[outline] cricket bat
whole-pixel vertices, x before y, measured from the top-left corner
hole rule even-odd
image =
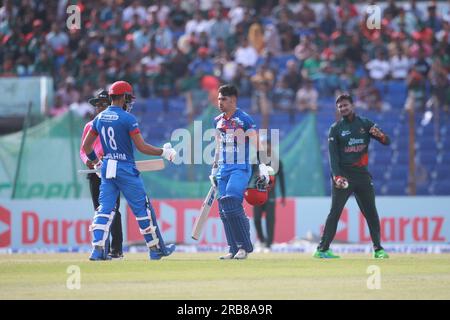
[[[136,161],[136,165],[137,169],[141,172],[150,171],[158,171],[164,169],[165,165],[164,160],[162,159],[158,159],[154,160],[150,160]],[[92,169],[86,169],[84,170],[78,170],[79,175],[80,174],[85,174],[98,172],[100,170]]]
[[[191,237],[195,240],[199,240],[202,230],[207,219],[211,208],[217,195],[217,190],[215,186],[211,186],[211,187],[201,207],[199,216],[197,218],[194,224]]]

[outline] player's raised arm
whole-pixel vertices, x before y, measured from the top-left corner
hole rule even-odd
[[[389,136],[383,132],[380,128],[377,127],[377,125],[373,124],[370,128],[369,132],[370,136],[384,145],[390,145],[391,142]]]

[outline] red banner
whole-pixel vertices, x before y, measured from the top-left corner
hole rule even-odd
[[[191,233],[196,218],[199,214],[203,200],[197,199],[181,199],[177,200],[153,200],[152,204],[156,212],[159,226],[166,242],[172,242],[190,244],[226,245],[226,241],[223,229],[223,225],[218,213],[218,208],[217,201],[215,201],[211,210],[199,241],[191,240]],[[279,200],[276,207],[276,217],[274,242],[286,242],[295,238],[295,199],[287,199],[284,207]],[[142,242],[143,238],[139,231],[137,222],[130,208],[127,207],[127,239],[129,243]],[[251,220],[251,225],[253,230],[253,207],[249,205],[244,201],[244,208],[247,215]],[[255,238],[255,232],[252,231],[252,237]]]

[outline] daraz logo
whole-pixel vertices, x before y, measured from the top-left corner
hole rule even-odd
[[[9,210],[0,206],[0,248],[5,247],[9,247],[11,244],[11,214]]]

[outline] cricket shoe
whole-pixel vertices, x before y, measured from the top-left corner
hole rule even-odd
[[[165,246],[165,252],[162,252],[161,249],[154,250],[150,249],[149,254],[150,260],[159,260],[163,257],[171,255],[175,250],[176,248],[175,244],[170,244]]]
[[[226,254],[219,257],[220,260],[228,260],[233,259],[234,255],[234,254],[230,252]]]
[[[382,249],[374,251],[373,257],[376,259],[388,259],[389,257],[389,255]]]
[[[244,249],[239,249],[237,253],[236,254],[235,256],[234,254],[234,259],[242,260],[247,258],[248,254]]]
[[[125,257],[124,256],[122,252],[114,252],[114,251],[109,254],[109,257],[110,255],[111,259],[116,260],[121,260]]]
[[[111,257],[106,254],[105,249],[104,247],[100,246],[94,246],[94,247],[89,258],[89,260],[94,261],[111,260]]]
[[[340,258],[340,256],[336,255],[329,249],[325,251],[316,250],[316,251],[313,255],[314,258],[325,259],[331,259]]]

